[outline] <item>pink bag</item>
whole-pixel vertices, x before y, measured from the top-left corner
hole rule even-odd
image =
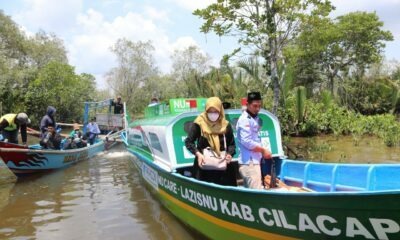
[[[227,166],[226,155],[227,155],[226,150],[227,148],[225,134],[224,136],[224,147],[225,151],[222,151],[219,156],[209,147],[205,148],[203,151],[204,160],[203,164],[200,165],[201,169],[206,170],[218,170],[222,171],[226,170]]]

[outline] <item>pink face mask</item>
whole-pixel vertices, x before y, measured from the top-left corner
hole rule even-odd
[[[220,115],[217,111],[216,113],[207,113],[207,115],[208,119],[212,122],[214,122],[218,120]]]

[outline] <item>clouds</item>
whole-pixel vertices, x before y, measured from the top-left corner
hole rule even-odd
[[[175,48],[180,48],[192,45],[198,45],[192,37],[188,36],[180,36],[175,39],[170,39],[166,30],[168,25],[172,24],[170,19],[168,10],[162,10],[150,5],[128,5],[122,1],[114,1],[104,2],[96,8],[89,8],[83,11],[83,0],[73,0],[60,4],[59,2],[50,0],[26,0],[23,10],[19,12],[15,15],[15,20],[21,25],[27,29],[34,32],[40,29],[53,32],[65,40],[69,60],[70,64],[76,66],[77,72],[84,72],[92,74],[96,76],[98,87],[105,88],[106,86],[102,76],[113,67],[116,65],[114,54],[110,50],[119,38],[124,38],[134,41],[151,41],[156,49],[154,56],[161,71],[168,72],[171,66],[170,56],[173,52]],[[110,14],[112,11],[112,6],[118,6],[122,3],[126,13],[122,14],[119,12],[110,18]],[[95,9],[101,9],[105,7],[105,3],[108,7],[107,15]]]
[[[84,70],[98,74],[111,68],[114,64],[114,57],[109,48],[120,38],[125,38],[134,41],[141,41],[152,40],[160,46],[168,44],[168,38],[162,30],[158,28],[152,20],[144,18],[141,14],[130,12],[123,16],[119,16],[111,21],[106,21],[103,17],[101,13],[90,8],[85,14],[81,14],[78,18],[77,24],[81,31],[72,38],[71,46],[75,51],[71,53],[71,58],[72,64],[79,66],[78,70]]]
[[[378,1],[368,0],[370,1],[362,0],[353,0],[349,1],[345,0],[332,0],[332,4],[337,7],[332,15],[337,16],[345,14],[349,12],[357,11],[361,11],[376,12],[380,19],[384,24],[383,29],[391,31],[394,37],[394,41],[386,43],[386,56],[390,59],[395,58],[400,59],[400,17],[399,13],[400,9],[400,0],[382,0]]]
[[[61,5],[59,1],[47,0],[25,0],[25,10],[18,13],[14,18],[17,22],[32,31],[36,31],[42,29],[52,32],[59,33],[69,29],[74,26],[76,17],[81,11],[83,7],[83,0],[74,0],[64,1]]]
[[[214,63],[217,64],[223,54],[230,53],[233,49],[237,48],[236,39],[224,37],[219,38],[212,34],[202,35],[198,30],[202,21],[192,15],[193,10],[206,7],[217,0],[164,0],[154,1],[142,0],[138,1],[124,0],[110,0],[100,1],[78,0],[61,1],[47,0],[15,0],[12,4],[15,12],[11,14],[12,18],[28,32],[36,32],[40,29],[54,33],[65,41],[70,64],[76,66],[77,72],[85,72],[95,75],[99,82],[98,87],[105,88],[105,83],[101,79],[108,70],[115,66],[115,58],[109,48],[120,38],[126,38],[133,41],[144,41],[151,40],[156,50],[154,55],[158,65],[163,72],[169,72],[171,68],[170,56],[175,49],[182,49],[191,45],[196,45],[205,52],[211,53]],[[375,11],[385,23],[385,29],[391,30],[395,37],[395,42],[388,43],[387,53],[388,57],[400,59],[400,16],[398,12],[400,8],[400,0],[382,0],[378,1],[368,0],[333,0],[333,4],[338,7],[333,16],[341,15],[351,11]],[[4,7],[7,14],[7,3]]]
[[[165,19],[162,14],[154,16],[154,9],[150,8],[146,8],[144,15],[133,12],[129,12],[123,16],[119,16],[110,21],[105,20],[102,14],[93,9],[89,9],[86,13],[79,15],[77,19],[77,26],[80,32],[74,36],[69,47],[71,64],[77,66],[77,71],[84,71],[98,76],[107,72],[111,67],[115,66],[115,57],[109,48],[120,38],[125,38],[134,41],[144,41],[151,40],[156,49],[154,55],[160,69],[164,72],[168,72],[171,66],[170,57],[175,48],[180,48],[191,45],[197,45],[196,41],[190,36],[184,36],[179,38],[172,42],[164,29],[156,23],[160,18]],[[98,87],[105,87],[103,82],[99,82]]]
[[[332,15],[335,16],[342,15],[351,12],[355,11],[359,11],[376,12],[379,17],[384,23],[384,28],[388,29],[395,32],[399,30],[400,26],[400,15],[398,14],[400,10],[400,0],[384,0],[376,1],[354,0],[350,1],[344,0],[333,0],[332,4],[338,8],[334,11]]]
[[[145,6],[144,8],[144,12],[147,17],[155,21],[159,21],[163,23],[171,23],[171,21],[169,18],[169,12],[165,10],[163,10],[157,9],[151,6]]]
[[[193,10],[204,8],[213,3],[218,2],[215,0],[169,0],[172,2],[183,8],[184,8],[190,11],[195,11]]]

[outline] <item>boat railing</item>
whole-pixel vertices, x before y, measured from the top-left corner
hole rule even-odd
[[[169,115],[174,115],[186,112],[195,112],[199,111],[200,112],[204,110],[206,101],[208,99],[204,98],[178,98],[176,99],[170,99],[168,103],[158,103],[153,105],[149,105],[149,106],[145,108],[145,118],[149,118],[158,116]]]
[[[149,106],[145,108],[145,118],[156,117],[156,116],[169,115],[170,113],[169,106],[165,103],[161,103],[151,106]]]
[[[370,191],[387,190],[400,189],[400,183],[398,180],[400,177],[400,166],[396,165],[384,164],[375,165],[367,164],[335,164],[319,163],[285,160],[282,164],[280,178],[289,185],[309,188],[319,192],[359,191]]]

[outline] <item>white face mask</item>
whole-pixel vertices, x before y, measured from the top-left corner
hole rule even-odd
[[[219,118],[219,116],[220,114],[216,112],[217,113],[207,113],[207,116],[210,121],[214,122],[218,120]]]

